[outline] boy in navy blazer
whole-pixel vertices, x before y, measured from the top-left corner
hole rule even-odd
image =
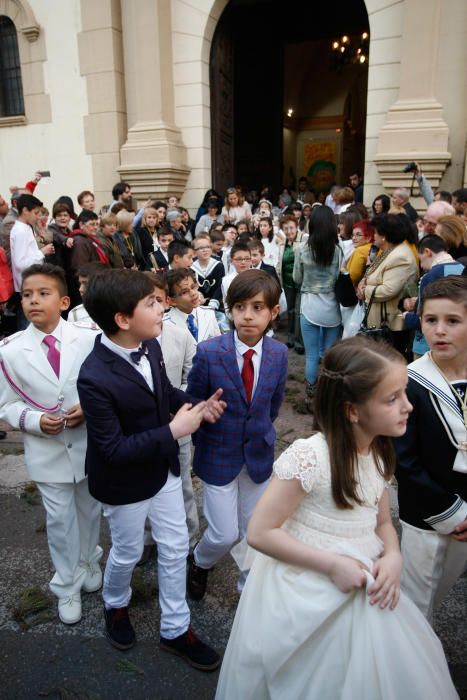
[[[196,637],[190,626],[190,615],[186,600],[186,559],[188,552],[188,538],[178,457],[178,439],[195,431],[202,421],[215,421],[221,415],[225,404],[219,400],[220,390],[207,401],[198,402],[172,386],[167,377],[160,346],[156,339],[161,331],[163,309],[156,299],[154,284],[149,275],[131,270],[109,270],[92,277],[84,299],[86,310],[103,331],[79,373],[78,389],[88,428],[88,445],[86,463],[91,494],[103,504],[103,511],[111,530],[112,544],[104,575],[103,593],[106,634],[111,644],[121,649],[131,648],[136,640],[128,614],[133,570],[143,551],[145,519],[150,519],[153,537],[158,545],[158,574],[161,615],[161,648],[182,657],[199,670],[212,670],[219,665],[219,655]]]
[[[287,348],[281,343],[264,335],[279,312],[280,285],[269,275],[261,270],[246,270],[233,280],[227,293],[227,305],[230,310],[234,331],[199,344],[188,380],[188,394],[203,400],[210,396],[214,385],[222,388],[227,405],[226,411],[215,427],[204,423],[196,434],[193,470],[203,481],[203,510],[209,526],[193,552],[190,562],[188,581],[188,590],[191,597],[198,600],[205,594],[208,572],[221,557],[227,553],[238,539],[244,538],[251,515],[271,476],[274,456],[275,430],[272,424],[278,415],[284,393],[287,371]],[[249,568],[240,561],[241,575],[237,586],[241,591]]]

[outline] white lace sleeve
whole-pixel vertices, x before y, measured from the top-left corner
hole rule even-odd
[[[300,439],[291,445],[279,458],[274,465],[274,472],[278,478],[286,480],[295,479],[299,479],[303,489],[308,493],[311,491],[314,482],[318,473],[318,462],[315,450],[309,439]]]

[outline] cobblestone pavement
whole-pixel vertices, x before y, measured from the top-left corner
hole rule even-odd
[[[83,595],[83,617],[80,623],[69,628],[62,625],[56,616],[55,602],[51,600],[51,608],[39,614],[37,624],[18,610],[22,593],[34,586],[47,593],[47,583],[52,574],[44,529],[44,512],[33,493],[23,490],[27,479],[21,452],[21,436],[10,434],[7,441],[0,442],[0,510],[0,541],[2,565],[0,569],[0,666],[1,682],[0,697],[5,700],[43,697],[74,699],[127,700],[213,698],[218,673],[201,673],[158,649],[159,612],[156,593],[157,581],[155,562],[151,562],[137,571],[131,613],[139,642],[133,649],[123,653],[112,648],[104,639],[100,594]],[[190,602],[193,625],[196,631],[222,652],[226,644],[238,601],[238,595],[235,589],[236,567],[227,555],[210,575],[206,597],[201,603]],[[467,700],[467,664],[465,652],[467,647],[467,578],[462,578],[442,606],[435,619],[435,628],[443,643],[457,688],[462,699]],[[297,438],[307,436],[311,429],[311,415],[302,413],[304,396],[303,359],[291,351],[287,395],[277,423],[277,453]],[[109,548],[108,530],[103,522],[102,541],[106,554]],[[194,482],[199,497],[199,484]]]

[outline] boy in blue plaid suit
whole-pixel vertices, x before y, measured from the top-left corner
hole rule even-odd
[[[209,569],[228,552],[237,540],[244,538],[251,515],[271,476],[274,456],[275,430],[272,424],[278,415],[284,393],[287,371],[287,348],[281,343],[264,335],[279,312],[280,286],[274,278],[261,270],[247,270],[236,277],[229,288],[227,302],[234,328],[228,333],[199,344],[188,379],[188,393],[200,399],[211,396],[213,386],[222,388],[227,407],[216,427],[203,423],[195,436],[194,472],[203,480],[203,507],[208,526],[191,557],[188,578],[188,591],[192,599],[199,600],[204,596]],[[240,562],[241,574],[237,589],[242,590],[248,572],[247,567]]]

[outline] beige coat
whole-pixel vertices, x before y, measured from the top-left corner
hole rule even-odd
[[[418,264],[413,253],[407,244],[403,243],[394,248],[380,265],[367,276],[367,285],[365,289],[365,300],[367,305],[375,288],[376,288],[375,296],[368,319],[368,326],[379,327],[381,323],[382,303],[385,301],[389,327],[395,331],[403,330],[403,321],[398,307],[398,303],[403,294],[405,286],[418,280]]]

